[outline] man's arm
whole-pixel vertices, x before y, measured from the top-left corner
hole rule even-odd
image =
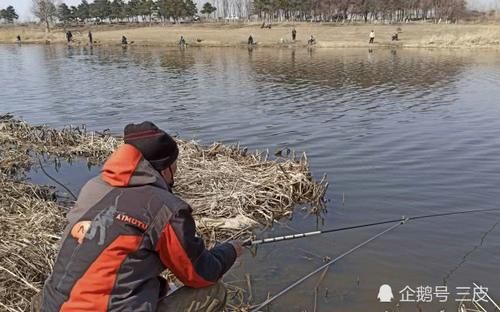
[[[203,239],[196,237],[195,224],[192,214],[192,209],[187,205],[182,208],[171,218],[170,223],[166,225],[162,232],[155,250],[159,253],[161,260],[184,285],[195,288],[207,287],[218,281],[229,269],[233,264],[237,257],[236,251],[232,244],[226,243],[217,246],[210,250],[206,250]]]

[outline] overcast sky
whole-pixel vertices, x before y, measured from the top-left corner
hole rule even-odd
[[[22,20],[32,20],[33,18],[30,7],[31,9],[32,0],[0,0],[0,9],[6,7],[10,5],[14,6],[19,15]],[[476,7],[489,8],[493,7],[497,0],[468,0],[470,5]],[[64,2],[70,5],[75,5],[81,2],[80,0],[66,0]],[[57,4],[61,2],[60,0],[56,0]],[[92,3],[92,0],[88,1]]]
[[[20,19],[25,20],[33,19],[33,16],[31,12],[32,0],[0,0],[0,9],[2,9],[10,5],[12,5],[16,10],[20,17]],[[77,4],[81,2],[80,0],[65,0],[64,2],[68,4],[69,5],[73,5]],[[57,3],[63,2],[63,1],[56,0],[56,4]],[[91,2],[93,1],[88,1]]]

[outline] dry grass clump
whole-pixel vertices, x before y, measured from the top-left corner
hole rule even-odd
[[[10,148],[6,143],[2,141],[0,136],[0,144],[2,144],[2,148],[0,148],[0,174],[13,175],[20,170],[28,168],[30,165],[30,160],[29,151],[21,149],[14,149]]]
[[[21,149],[44,154],[48,154],[59,157],[85,157],[90,164],[98,164],[104,160],[121,142],[120,138],[113,137],[109,133],[89,132],[84,125],[77,127],[68,126],[62,129],[55,129],[45,126],[31,126],[27,122],[13,118],[11,114],[0,115],[0,143],[15,149]]]
[[[180,152],[181,156],[179,165],[180,171],[177,179],[178,185],[175,190],[180,196],[192,205],[200,229],[206,233],[208,229],[214,237],[220,238],[228,235],[219,235],[224,231],[234,237],[235,231],[239,231],[238,236],[247,236],[249,230],[259,224],[271,224],[275,220],[292,214],[294,207],[299,204],[308,204],[312,207],[311,211],[318,212],[323,208],[323,196],[327,186],[326,178],[318,183],[313,180],[310,173],[306,156],[304,155],[299,159],[289,158],[278,161],[269,161],[267,153],[259,153],[249,154],[238,146],[228,146],[221,144],[215,144],[205,149],[193,142],[182,142]]]
[[[20,179],[20,173],[31,165],[34,154],[40,153],[63,158],[82,157],[92,164],[100,164],[123,141],[107,133],[88,132],[85,127],[67,127],[59,130],[43,126],[33,126],[10,115],[0,115],[0,233],[2,240],[0,244],[0,308],[9,311],[25,311],[29,306],[29,299],[40,289],[52,266],[56,249],[56,243],[64,227],[64,209],[56,201],[54,192],[50,188],[32,185]],[[260,153],[249,154],[238,146],[229,146],[218,144],[205,148],[195,142],[178,140],[180,149],[179,172],[174,192],[190,203],[194,210],[198,228],[209,245],[231,238],[249,238],[252,230],[260,225],[271,225],[274,220],[290,215],[297,204],[308,204],[313,212],[320,212],[324,207],[323,199],[327,186],[326,178],[319,182],[313,180],[304,154],[298,161],[295,157],[268,160],[268,154]],[[246,299],[241,289],[231,287],[232,310],[240,310]]]
[[[58,33],[52,32],[47,35],[42,27],[18,26],[0,25],[0,42],[5,43],[12,43],[16,42],[17,35],[21,36],[23,42],[35,42],[42,43],[47,40],[52,41],[61,41],[64,37],[62,32]]]
[[[490,31],[475,33],[451,34],[446,34],[434,35],[424,41],[424,44],[427,45],[439,47],[459,47],[463,48],[484,47],[488,48],[500,46],[500,32],[491,30]]]
[[[306,156],[302,155],[297,161],[294,156],[277,160],[268,160],[268,154],[260,153],[251,154],[237,146],[228,146],[218,143],[206,148],[193,141],[177,140],[180,148],[179,171],[175,192],[191,204],[199,221],[199,228],[217,228],[232,231],[255,227],[258,223],[268,224],[274,220],[291,214],[294,206],[301,204],[310,204],[314,213],[323,209],[323,198],[327,185],[325,178],[320,183],[313,180],[310,173]],[[55,129],[45,126],[31,126],[27,122],[16,119],[11,115],[0,115],[0,142],[3,147],[0,151],[2,158],[0,170],[13,172],[28,165],[30,160],[29,153],[34,152],[60,157],[84,157],[92,164],[99,164],[115,150],[118,145],[122,143],[122,139],[108,133],[90,132],[84,126]]]
[[[0,311],[29,311],[29,303],[33,295],[40,289],[44,281],[51,270],[56,251],[56,243],[63,228],[64,223],[64,214],[61,207],[54,202],[55,194],[50,188],[32,185],[21,181],[15,181],[1,174],[0,181],[0,239]]]

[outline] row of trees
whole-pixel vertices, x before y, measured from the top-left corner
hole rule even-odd
[[[362,21],[368,22],[380,20],[401,22],[407,20],[419,20],[432,19],[455,20],[461,17],[466,11],[466,0],[208,0],[212,4],[217,8],[216,17],[224,19],[254,19],[271,21],[324,21],[333,22]],[[199,5],[207,0],[198,0]],[[472,3],[477,0],[468,1]]]
[[[202,13],[208,16],[217,11],[216,17],[223,18],[235,18],[248,19],[256,14],[258,18],[274,21],[296,20],[305,21],[344,21],[363,20],[367,22],[377,20],[399,21],[434,18],[436,19],[457,20],[466,11],[466,0],[200,0],[196,3],[190,0],[97,0],[89,4],[87,0],[82,0],[81,5],[69,7],[63,3],[58,8],[58,18],[62,21],[83,20],[96,19],[114,21],[151,21],[153,16],[163,19],[172,19],[176,20],[195,15],[197,11],[197,4],[201,6],[204,2]],[[55,0],[33,0],[37,2],[52,2]]]
[[[8,6],[7,8],[3,9],[0,10],[0,20],[2,20],[7,23],[12,23],[19,18],[19,17],[15,10],[13,6]]]
[[[140,18],[143,21],[151,21],[153,15],[163,19],[172,19],[176,20],[186,17],[195,15],[197,12],[196,4],[191,0],[130,0],[126,2],[123,0],[96,0],[89,4],[87,0],[84,0],[77,6],[68,7],[64,2],[58,6],[57,17],[63,22],[67,22],[76,20],[85,21],[93,19],[112,21],[139,21]]]
[[[466,10],[466,0],[460,0],[194,0],[161,0],[95,0],[91,3],[87,0],[82,0],[79,5],[70,7],[64,3],[56,6],[54,0],[32,0],[35,15],[48,26],[55,19],[65,23],[77,21],[106,21],[110,22],[131,21],[151,21],[155,19],[177,21],[182,18],[193,17],[198,11],[196,6],[204,4],[200,13],[218,18],[243,19],[257,18],[262,20],[275,21],[326,21],[335,22],[358,21],[370,22],[377,21],[400,21],[433,19],[440,20],[457,20]]]
[[[88,0],[82,0],[80,4],[76,6],[69,6],[64,2],[56,6],[55,0],[33,0],[33,13],[39,20],[45,24],[48,32],[51,23],[57,20],[63,23],[79,21],[85,22],[90,21],[100,21],[117,22],[126,21],[130,22],[135,21],[147,21],[151,22],[154,16],[163,20],[171,19],[175,21],[188,17],[193,17],[197,12],[197,7],[193,0],[131,0],[127,1],[123,0],[96,0],[90,3]]]
[[[290,20],[290,19],[345,22],[347,20],[363,20],[366,22],[377,20],[400,21],[434,18],[438,19],[455,20],[459,18],[466,10],[466,0],[253,0],[253,11],[263,18],[269,18],[275,20]]]

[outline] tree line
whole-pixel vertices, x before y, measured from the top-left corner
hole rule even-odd
[[[153,16],[164,21],[171,19],[175,21],[188,17],[192,17],[198,12],[196,4],[191,0],[131,0],[127,1],[121,0],[96,0],[90,3],[88,0],[82,0],[81,3],[75,6],[69,6],[63,2],[57,6],[54,0],[33,0],[32,10],[35,16],[49,28],[49,25],[57,20],[63,23],[76,22],[125,22],[153,21]]]
[[[63,23],[78,22],[146,22],[171,20],[176,22],[184,18],[191,18],[198,13],[197,3],[202,7],[200,13],[208,17],[214,17],[219,19],[252,20],[262,20],[272,22],[294,21],[327,22],[346,22],[361,21],[366,23],[371,22],[399,22],[429,19],[451,21],[458,20],[466,11],[466,0],[193,0],[96,0],[92,2],[81,0],[80,5],[70,6],[63,2],[56,6],[56,0],[33,0],[33,13],[49,28],[50,24],[57,20]],[[12,14],[7,16],[2,9],[2,19],[10,22],[15,19]]]
[[[93,19],[98,19],[104,21],[126,21],[130,22],[135,21],[151,21],[154,15],[162,19],[170,19],[178,20],[182,18],[193,16],[198,12],[195,3],[191,0],[130,0],[126,2],[123,0],[96,0],[89,4],[87,0],[84,0],[77,6],[68,7],[65,3],[60,4],[58,8],[58,18],[62,21],[71,21],[77,19],[84,22]]]
[[[223,18],[231,18],[247,20],[252,18],[256,19],[274,21],[324,21],[335,22],[358,21],[370,22],[377,21],[405,21],[430,19],[457,20],[466,12],[466,0],[205,0],[200,13],[209,17],[215,12],[214,17]],[[201,5],[200,0],[196,3],[192,0],[96,0],[90,3],[86,0],[82,0],[79,5],[71,7],[63,3],[56,7],[53,0],[32,0],[36,3],[48,3],[44,6],[54,12],[53,17],[63,22],[96,20],[105,21],[126,21],[130,22],[149,21],[156,19],[177,21],[182,18],[191,17],[198,13],[197,4]]]
[[[325,22],[373,22],[377,21],[394,22],[429,19],[455,21],[463,16],[467,11],[466,0],[209,0],[217,9],[215,16],[220,19],[232,19],[255,20],[274,22],[294,21]]]
[[[0,20],[2,20],[7,23],[12,23],[19,18],[19,17],[15,10],[13,6],[9,6],[4,9],[1,9],[0,12]]]
[[[414,20],[436,19],[451,20],[458,20],[466,10],[466,0],[255,0],[253,3],[253,10],[262,18],[281,21],[288,20],[341,22],[352,21],[362,21],[366,22],[379,21],[394,21],[398,22]]]

